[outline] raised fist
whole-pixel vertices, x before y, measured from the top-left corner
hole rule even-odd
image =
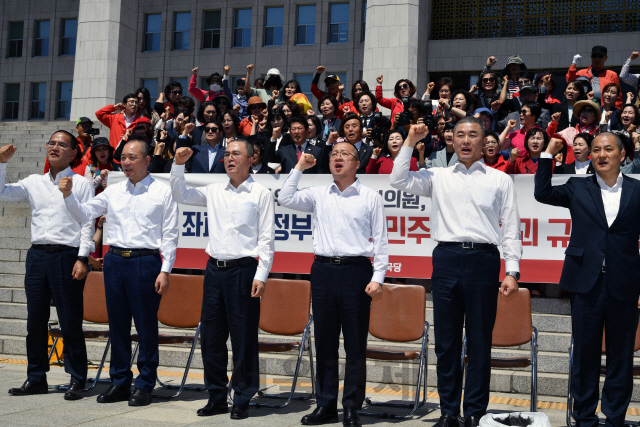
[[[192,153],[192,149],[187,147],[181,147],[176,151],[175,158],[175,162],[177,165],[181,165],[185,164],[187,160],[191,157]]]
[[[633,60],[637,59],[640,55],[640,53],[636,51],[632,52],[632,53],[630,57],[631,60]]]
[[[224,74],[227,75],[228,75],[230,70],[230,66],[226,65],[224,67]]]
[[[154,155],[162,156],[160,155],[162,155],[164,151],[165,144],[164,142],[160,142],[156,144],[154,151]]]
[[[254,65],[253,64],[249,64],[248,66],[247,64],[247,68],[248,72],[252,72],[254,68]],[[248,82],[247,83],[248,85]]]
[[[59,190],[63,193],[64,198],[68,198],[72,191],[73,182],[72,184],[72,177],[65,177],[60,179],[58,186]]]
[[[417,142],[425,138],[428,132],[428,131],[427,127],[423,124],[418,124],[414,125],[411,125],[407,139],[411,142]]]
[[[552,114],[551,118],[554,123],[559,123],[561,117],[561,113],[559,112],[555,112],[557,113]]]
[[[577,55],[574,55],[572,63],[577,65],[581,58],[581,55],[579,54],[575,54]]]
[[[0,163],[5,163],[9,160],[10,160],[17,150],[17,149],[14,145],[10,144],[8,145],[2,146],[0,149]]]
[[[325,70],[325,67],[320,65],[320,66],[316,67],[318,68],[316,69],[318,74],[322,74]]]
[[[196,76],[198,75],[198,71],[199,69],[200,68],[196,67],[192,69],[192,74]]]
[[[376,77],[376,82],[377,80],[378,85],[382,85],[383,81],[383,76],[382,74]]]
[[[429,93],[434,90],[435,86],[435,83],[433,82],[429,82],[427,86],[427,92]]]
[[[490,56],[487,60],[486,66],[491,67],[496,64],[497,60],[494,56]]]
[[[510,129],[512,129],[516,127],[517,125],[517,121],[515,120],[509,120],[508,122],[508,126],[506,126]]]
[[[377,157],[381,154],[382,150],[381,148],[374,148],[373,151],[373,156]]]
[[[182,133],[191,133],[195,128],[195,124],[193,123],[187,123],[184,128],[184,132]]]
[[[518,156],[520,152],[519,148],[515,147],[510,151],[510,161],[511,163],[515,163]]]
[[[564,143],[563,145],[563,140],[559,138],[551,138],[548,146],[546,150],[544,151],[554,156],[559,152],[562,150]]]

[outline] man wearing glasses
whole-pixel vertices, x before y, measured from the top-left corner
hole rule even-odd
[[[138,112],[138,99],[135,93],[130,93],[123,98],[122,104],[108,105],[102,108],[95,113],[98,120],[110,129],[109,142],[112,147],[116,149],[121,139],[123,139],[126,130],[141,116]],[[122,110],[124,114],[113,114]]]
[[[275,202],[270,191],[252,179],[250,171],[254,158],[253,144],[243,139],[237,138],[228,144],[224,152],[224,166],[229,177],[229,181],[187,189],[184,175],[185,163],[192,155],[192,148],[182,147],[177,150],[170,180],[173,199],[182,204],[207,207],[209,239],[206,251],[210,258],[206,265],[201,322],[201,347],[205,376],[205,384],[209,394],[208,404],[196,412],[200,417],[228,413],[227,396],[228,379],[227,374],[228,352],[226,344],[230,335],[232,343],[233,371],[230,385],[234,391],[231,419],[243,419],[248,417],[248,409],[250,401],[259,388],[258,329],[260,314],[260,300],[273,260],[275,232]]]
[[[388,247],[386,218],[382,199],[378,192],[361,184],[355,175],[360,165],[357,148],[349,142],[335,144],[330,154],[329,166],[334,182],[327,186],[308,187],[298,190],[298,185],[304,170],[314,167],[317,161],[312,154],[303,153],[295,167],[284,182],[277,201],[284,207],[305,212],[313,212],[315,227],[313,245],[315,260],[311,269],[312,307],[314,315],[317,375],[316,383],[317,397],[317,408],[301,420],[302,425],[317,425],[338,422],[337,404],[339,381],[338,347],[341,329],[343,334],[346,359],[342,405],[344,410],[343,422],[344,426],[361,426],[357,412],[362,406],[365,394],[366,376],[366,352],[371,299],[380,295],[388,265]]]
[[[82,326],[83,318],[83,289],[87,271],[88,256],[93,247],[93,228],[90,222],[77,222],[68,212],[61,194],[57,191],[58,182],[67,176],[74,181],[74,193],[78,200],[86,202],[93,198],[94,190],[89,180],[72,172],[70,165],[77,154],[77,139],[67,131],[57,131],[46,144],[47,159],[50,165],[49,172],[42,175],[32,175],[14,184],[5,184],[7,163],[17,151],[13,145],[6,145],[0,149],[0,201],[29,201],[31,213],[31,247],[26,254],[25,290],[27,301],[27,379],[21,387],[9,389],[11,395],[45,394],[48,390],[46,374],[49,370],[47,326],[50,314],[50,300],[53,296],[64,342],[65,371],[71,375],[70,387],[63,397],[67,400],[81,400],[87,374],[87,356]]]
[[[215,120],[203,126],[203,131],[207,145],[194,145],[192,148],[192,154],[186,164],[186,169],[192,173],[225,173],[224,164],[224,153],[225,147],[221,144],[223,133],[222,126],[219,120]],[[176,149],[182,148],[188,140],[185,138],[178,137]]]
[[[603,107],[602,94],[602,90],[607,84],[612,83],[620,84],[618,76],[616,72],[604,68],[607,57],[607,48],[603,46],[593,46],[591,54],[591,65],[588,69],[577,70],[577,65],[581,58],[581,54],[576,54],[566,76],[567,82],[573,81],[580,76],[586,76],[590,80],[595,98]],[[623,104],[622,98],[622,94],[619,94],[615,106],[617,109],[621,109]]]

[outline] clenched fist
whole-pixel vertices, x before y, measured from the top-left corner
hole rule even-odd
[[[552,114],[551,118],[554,123],[559,123],[561,117],[561,113],[559,112],[555,112],[557,113]]]
[[[175,158],[175,163],[178,165],[182,165],[186,163],[186,162],[191,156],[193,152],[191,148],[185,147],[181,147],[176,151]]]
[[[59,190],[63,193],[64,198],[68,198],[72,191],[72,177],[65,177],[60,179],[58,186]]]
[[[5,163],[9,161],[7,160],[10,160],[17,150],[17,149],[14,145],[10,144],[4,146],[0,148],[0,163]]]
[[[199,67],[196,67],[192,69],[192,74],[196,76],[198,75],[198,73]]]
[[[306,153],[302,153],[302,154],[295,168],[300,171],[303,171],[312,167],[316,165],[316,158],[311,154]]]
[[[563,145],[563,140],[559,138],[551,138],[549,143],[545,152],[554,156],[559,152],[562,150],[564,143]]]
[[[317,72],[318,74],[322,74],[325,70],[325,67],[323,66],[318,66],[317,68]]]

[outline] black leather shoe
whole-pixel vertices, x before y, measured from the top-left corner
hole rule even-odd
[[[226,402],[214,403],[210,402],[205,406],[197,410],[197,416],[211,416],[220,414],[224,414],[228,413],[228,406]]]
[[[350,407],[345,407],[343,410],[343,426],[348,427],[361,427],[362,425],[360,421],[358,413],[358,409]]]
[[[131,393],[130,387],[126,386],[121,386],[111,385],[104,393],[100,394],[97,398],[97,403],[111,403],[124,401],[128,401],[130,397]]]
[[[13,395],[20,396],[32,395],[37,394],[44,394],[48,393],[48,385],[46,381],[42,383],[34,383],[29,380],[26,380],[21,387],[17,388],[11,388],[8,392]]]
[[[142,389],[135,388],[129,399],[128,404],[130,406],[146,406],[152,403],[152,393]]]
[[[435,427],[460,427],[460,423],[457,417],[453,416],[446,415],[442,415],[434,426]]]
[[[234,405],[233,405],[230,417],[231,419],[236,420],[244,419],[248,418],[248,407],[242,408],[238,406]]]
[[[321,425],[331,423],[338,423],[338,414],[337,409],[331,409],[324,407],[317,407],[312,413],[304,416],[301,420],[301,424],[306,425]]]
[[[480,422],[480,417],[475,416],[472,416],[465,418],[464,425],[464,427],[478,427]]]
[[[77,383],[71,382],[67,391],[64,395],[64,399],[67,400],[78,400],[83,398],[82,394],[83,390],[81,386]]]

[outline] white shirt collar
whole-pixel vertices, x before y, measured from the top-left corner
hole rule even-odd
[[[351,191],[355,191],[358,194],[360,194],[361,185],[359,179],[356,178],[355,182],[344,190],[345,191],[341,192],[340,191],[335,182],[335,180],[329,187],[330,191],[334,191],[338,193],[340,195],[345,194]]]
[[[470,168],[467,169],[467,168],[464,164],[459,162],[451,166],[450,166],[453,170],[454,171],[459,170],[465,172],[471,172],[475,170],[479,169],[484,172],[486,172],[487,167],[483,159],[482,158],[472,164]]]
[[[596,174],[596,178],[599,185],[602,190],[609,191],[615,191],[622,187],[622,182],[623,178],[622,176],[622,172],[620,172],[617,178],[616,182],[613,187],[609,187],[600,176],[599,174]]]
[[[231,184],[230,179],[225,188],[226,189],[239,192],[242,191],[251,192],[252,184],[254,181],[251,175],[249,175],[247,179],[236,188]]]
[[[127,190],[131,190],[135,189],[135,187],[139,185],[148,188],[153,181],[153,179],[149,173],[143,179],[134,186],[129,179],[127,179],[126,186]]]
[[[53,177],[50,170],[45,176],[49,175],[48,176],[48,178],[53,182],[57,184],[60,180],[61,178],[66,177],[72,176],[74,173],[69,165],[68,167],[61,171],[57,174],[55,180]]]

